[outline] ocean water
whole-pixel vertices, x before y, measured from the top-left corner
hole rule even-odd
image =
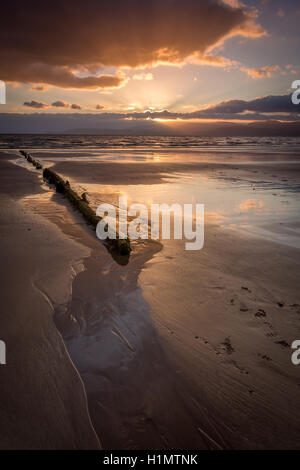
[[[149,136],[106,136],[88,135],[26,134],[4,134],[0,136],[0,149],[18,149],[23,148],[29,150],[33,149],[37,150],[41,149],[57,150],[55,151],[70,149],[79,151],[82,150],[92,152],[107,149],[130,150],[153,150],[188,149],[206,152],[242,152],[287,153],[300,152],[300,137],[199,137],[181,137]]]

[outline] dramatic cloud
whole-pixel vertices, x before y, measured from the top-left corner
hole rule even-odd
[[[77,104],[72,104],[71,107],[71,109],[76,110],[81,110],[81,106]]]
[[[99,105],[99,104],[95,106],[96,111],[97,110],[101,110],[105,108],[103,105]]]
[[[143,2],[139,0],[116,0],[109,2],[97,0],[72,0],[45,2],[38,0],[19,1],[12,0],[1,5],[1,17],[5,18],[0,30],[0,75],[3,80],[15,82],[48,84],[65,88],[84,89],[110,88],[119,87],[126,83],[126,78],[121,75],[104,74],[99,76],[94,73],[106,67],[140,67],[166,63],[179,64],[191,57],[208,61],[207,56],[214,46],[219,45],[227,38],[237,35],[256,38],[264,33],[255,22],[254,16],[243,6],[231,1],[226,4],[218,0],[151,0]]]
[[[49,105],[45,104],[47,103],[39,102],[33,100],[29,102],[24,102],[24,106],[32,108],[41,109],[47,108]]]

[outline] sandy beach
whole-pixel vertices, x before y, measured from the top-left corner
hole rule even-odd
[[[147,0],[29,1],[12,0],[1,3],[0,98],[0,449],[25,461],[23,457],[61,460],[61,451],[75,464],[120,465],[133,469],[141,465],[203,464],[207,459],[239,457],[261,457],[258,451],[300,450],[300,67],[299,0]],[[247,452],[206,452],[243,450]]]
[[[201,251],[185,252],[183,240],[136,241],[128,265],[117,263],[81,217],[64,198],[43,182],[40,173],[13,151],[1,154],[1,189],[2,259],[8,259],[2,266],[2,305],[8,316],[2,319],[2,337],[6,340],[10,357],[5,372],[9,384],[1,393],[8,402],[2,419],[10,420],[8,410],[16,409],[9,394],[18,378],[16,402],[21,409],[21,390],[29,387],[28,397],[48,401],[47,407],[37,406],[31,417],[34,430],[44,421],[43,433],[29,435],[26,447],[73,448],[97,448],[99,439],[104,449],[236,449],[299,448],[300,426],[299,389],[300,383],[299,370],[291,362],[291,342],[300,337],[300,298],[298,286],[300,267],[300,225],[297,211],[299,206],[300,156],[245,154],[229,158],[218,153],[215,158],[193,155],[183,159],[179,152],[171,161],[166,153],[139,162],[133,153],[115,162],[105,157],[98,158],[86,152],[81,161],[73,154],[35,150],[32,154],[66,178],[79,190],[86,191],[93,207],[103,200],[115,203],[119,194],[126,194],[134,203],[203,201],[206,205],[205,245]],[[19,448],[26,416],[15,410],[18,422],[11,420],[5,446]],[[51,411],[59,399],[61,423],[54,422]],[[24,356],[26,368],[20,377],[20,363]],[[19,322],[13,328],[10,315],[17,316]],[[37,377],[42,377],[45,386],[36,385]],[[17,429],[19,439],[11,440]],[[57,426],[61,434],[51,432]],[[13,293],[6,287],[14,285]]]

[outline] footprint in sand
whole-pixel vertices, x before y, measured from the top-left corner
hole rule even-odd
[[[243,304],[241,304],[240,307],[240,312],[246,312],[250,310]]]
[[[226,337],[223,343],[222,344],[223,348],[226,352],[227,354],[231,354],[236,351],[235,350],[233,347],[231,343],[230,337]]]
[[[285,348],[289,348],[290,346],[286,340],[279,340],[274,342],[276,343],[274,344],[277,344]]]
[[[241,286],[241,290],[247,291],[247,292],[251,293],[252,292],[249,288],[245,286]]]
[[[273,338],[277,336],[277,334],[272,332],[269,332],[264,336]]]
[[[210,344],[209,343],[204,337],[200,337],[197,335],[196,334],[195,339],[199,340],[200,338],[200,342],[201,341],[206,345]]]
[[[266,317],[267,315],[265,311],[266,310],[261,309],[257,309],[259,310],[255,313],[255,317],[262,318],[262,317]]]
[[[278,334],[273,326],[270,322],[266,321],[264,321],[264,324],[271,330],[271,334],[270,332],[266,334],[266,336],[270,336],[274,337],[279,335]]]
[[[269,362],[272,361],[271,357],[265,354],[258,353],[257,355],[262,359]]]
[[[291,310],[295,311],[296,309],[296,313],[299,314],[300,314],[300,305],[296,303],[292,304],[289,305],[289,306]]]

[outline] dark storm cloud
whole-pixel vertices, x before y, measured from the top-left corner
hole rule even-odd
[[[55,108],[64,108],[76,110],[80,110],[82,109],[80,105],[76,104],[71,104],[61,100],[56,101],[51,104],[43,103],[45,102],[40,102],[33,100],[31,101],[27,101],[23,103],[23,106],[38,109],[42,109],[54,107]]]
[[[296,118],[300,113],[300,106],[293,105],[290,95],[271,95],[269,96],[257,98],[249,101],[241,100],[231,100],[222,102],[204,109],[189,113],[175,113],[165,110],[160,112],[132,113],[128,116],[137,119],[149,118],[181,119],[238,119],[243,120],[266,119],[266,114],[279,119],[291,119]],[[282,116],[281,113],[287,113]]]
[[[59,100],[54,102],[50,105],[53,107],[64,108],[69,107],[69,104],[63,101]]]
[[[298,113],[300,112],[299,108],[292,103],[290,95],[270,95],[265,97],[261,97],[250,101],[240,100],[232,100],[223,102],[209,108],[207,110],[198,112],[199,113],[212,113],[233,114],[245,112],[247,111],[265,113]]]
[[[125,66],[134,67],[155,64],[161,62],[180,63],[193,54],[200,58],[213,46],[228,37],[238,34],[255,37],[262,34],[260,27],[255,24],[253,18],[246,12],[244,7],[233,8],[218,0],[151,0],[147,1],[135,0],[115,0],[111,2],[96,0],[63,0],[41,1],[34,0],[22,1],[12,0],[1,5],[1,18],[5,18],[1,25],[0,34],[1,51],[0,56],[0,75],[2,80],[27,83],[44,83],[65,88],[82,88],[86,89],[120,87],[126,80],[122,75],[80,76],[74,71],[94,72],[102,67],[112,66],[116,67]]]
[[[29,102],[24,102],[23,106],[30,107],[30,108],[43,109],[48,107],[48,105],[47,104],[42,102],[38,102],[34,100],[33,100]]]
[[[60,100],[53,102],[51,105],[51,107],[64,108],[70,108],[74,110],[81,110],[81,106],[77,104],[71,104],[61,100]]]

